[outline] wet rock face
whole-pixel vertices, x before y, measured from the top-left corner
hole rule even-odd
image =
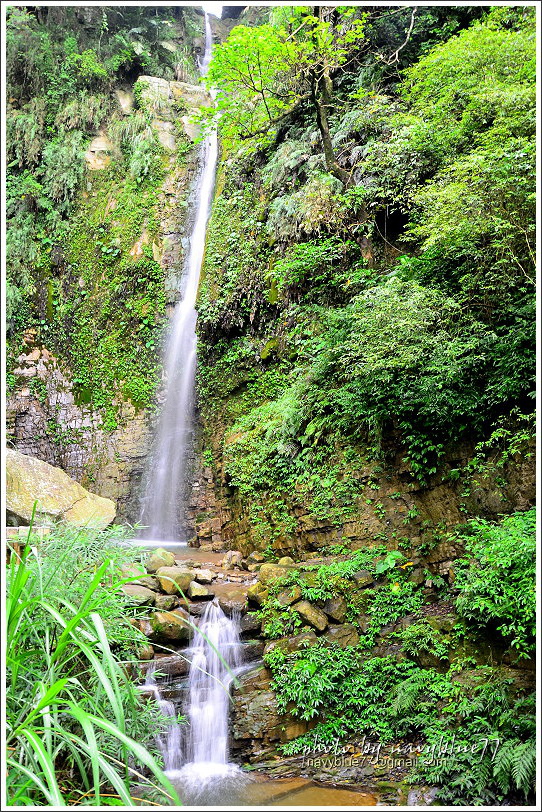
[[[104,431],[101,416],[84,403],[78,401],[69,370],[43,345],[36,345],[35,333],[30,330],[25,334],[26,350],[18,357],[18,365],[14,370],[17,388],[6,401],[6,431],[16,450],[60,468],[87,489],[116,502],[118,518],[137,518],[139,507],[139,485],[150,443],[150,432],[147,414],[136,410],[131,403],[119,404],[119,427],[112,432]]]
[[[233,689],[231,715],[232,751],[239,757],[245,758],[251,762],[255,762],[268,755],[276,753],[277,745],[288,741],[306,732],[315,724],[296,720],[289,714],[282,714],[278,711],[275,694],[271,688],[271,673],[265,666],[259,666],[240,677],[238,686]]]
[[[152,441],[152,417],[149,411],[135,406],[119,393],[115,401],[117,429],[108,429],[100,412],[84,399],[89,396],[79,391],[73,380],[74,374],[65,359],[54,356],[50,348],[40,343],[36,330],[28,329],[23,338],[24,348],[10,370],[15,378],[15,387],[7,402],[7,432],[14,449],[59,467],[91,491],[116,502],[118,519],[134,523],[139,519],[141,482]],[[179,117],[179,104],[186,111],[185,132],[192,141],[196,134],[188,120],[193,109],[212,103],[210,97],[202,87],[181,82],[171,82],[155,77],[142,77],[148,84],[151,104],[157,107],[152,113],[152,124],[160,141],[171,154],[166,174],[157,196],[156,218],[160,226],[152,241],[144,228],[133,246],[132,260],[141,259],[146,246],[163,270],[167,304],[173,305],[179,297],[178,272],[184,261],[191,208],[187,204],[193,179],[197,170],[197,149],[188,154],[182,167],[175,160],[176,139],[175,122]],[[105,121],[104,127],[91,142],[86,156],[89,172],[98,172],[110,163],[114,164],[118,147]],[[51,254],[51,259],[63,284],[77,296],[85,289],[85,279],[68,277],[56,248]],[[128,116],[134,102],[133,89],[126,87],[115,92],[119,112]]]

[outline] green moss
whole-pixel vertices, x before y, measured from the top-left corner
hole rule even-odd
[[[153,257],[150,247],[158,236],[157,194],[164,176],[163,167],[159,167],[140,184],[125,174],[122,162],[92,176],[86,196],[75,214],[66,250],[70,273],[61,285],[51,314],[54,326],[50,339],[58,355],[66,360],[73,374],[76,403],[89,405],[103,414],[104,428],[111,430],[117,426],[120,402],[128,399],[138,408],[148,408],[152,403],[159,372],[158,344],[165,313],[164,272]],[[139,240],[139,253],[133,249]]]

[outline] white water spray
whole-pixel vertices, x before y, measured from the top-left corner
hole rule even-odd
[[[190,241],[190,247],[184,273],[181,299],[175,307],[164,359],[164,370],[166,381],[166,393],[155,441],[153,456],[147,475],[140,522],[146,528],[141,538],[156,540],[182,540],[188,452],[192,444],[196,355],[196,313],[195,306],[200,273],[204,253],[206,229],[213,194],[218,148],[216,131],[204,140],[201,153],[202,170],[199,179],[196,200],[196,215]],[[205,18],[205,53],[199,64],[203,76],[207,71],[212,53],[212,34],[208,14]]]
[[[241,659],[242,645],[239,638],[239,626],[236,618],[227,618],[215,598],[206,608],[195,629],[193,641],[185,656],[191,661],[187,693],[183,709],[188,725],[178,725],[173,703],[163,699],[152,668],[147,671],[145,686],[141,687],[145,693],[154,695],[163,714],[170,719],[167,731],[156,738],[162,754],[167,775],[177,786],[183,800],[188,803],[209,803],[216,799],[217,792],[223,799],[224,793],[236,795],[251,779],[236,765],[228,761],[228,745],[229,689],[234,676],[242,670]]]

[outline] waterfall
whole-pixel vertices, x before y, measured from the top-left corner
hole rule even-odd
[[[224,799],[224,793],[237,793],[250,779],[234,764],[228,762],[228,737],[229,689],[233,676],[241,670],[241,646],[237,618],[227,618],[215,598],[207,606],[195,629],[192,644],[186,653],[191,662],[187,693],[183,708],[187,723],[186,727],[174,721],[176,715],[174,705],[162,697],[154,676],[155,668],[148,669],[143,691],[153,695],[158,702],[161,712],[171,720],[166,733],[158,736],[157,743],[162,753],[167,776],[177,785],[185,803],[211,802],[216,799],[216,792]]]
[[[224,793],[234,793],[249,780],[236,765],[228,763],[228,734],[229,688],[234,672],[240,668],[241,647],[237,620],[226,617],[216,599],[208,604],[194,631],[194,638],[186,656],[191,662],[184,710],[188,725],[178,724],[174,704],[162,697],[153,666],[148,669],[142,691],[155,697],[162,713],[169,721],[165,732],[157,736],[157,743],[162,753],[167,774],[177,784],[185,802],[217,802],[224,799]],[[164,359],[166,391],[155,442],[155,448],[148,471],[140,521],[146,528],[143,538],[148,544],[182,539],[187,456],[192,436],[196,355],[196,297],[205,245],[205,235],[213,191],[218,148],[216,131],[202,143],[201,171],[198,179],[194,223],[183,277],[182,296],[175,308]],[[205,52],[200,61],[200,72],[206,74],[211,57],[212,39],[210,20],[205,13]]]
[[[170,720],[168,726],[167,731],[157,737],[157,743],[164,759],[164,767],[166,771],[175,770],[178,766],[182,757],[181,743],[182,739],[182,728],[176,720],[177,714],[173,703],[162,698],[160,691],[155,678],[156,667],[154,663],[147,669],[145,683],[141,689],[144,693],[153,695],[159,706],[161,713]]]
[[[145,491],[139,523],[146,527],[141,537],[151,540],[182,540],[185,504],[187,456],[192,443],[196,354],[196,313],[195,306],[200,273],[204,253],[206,229],[213,194],[218,148],[217,135],[214,131],[206,138],[201,149],[201,170],[197,185],[194,223],[191,235],[189,251],[184,271],[180,300],[175,307],[164,357],[164,371],[166,382],[165,400],[162,408],[150,465],[146,475]],[[203,75],[207,72],[212,50],[212,35],[209,17],[205,13],[205,53],[200,62],[200,70]]]
[[[198,772],[214,772],[227,762],[229,686],[233,670],[240,666],[240,646],[238,624],[224,614],[215,598],[206,608],[197,629],[193,645],[190,650],[191,666],[189,674],[189,688],[187,706],[187,713],[190,725],[187,752],[188,760],[199,767]]]

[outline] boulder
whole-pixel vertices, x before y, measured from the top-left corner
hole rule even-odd
[[[249,564],[247,562],[246,568],[250,573],[256,572],[260,569],[262,565],[261,563],[257,563]]]
[[[154,605],[156,596],[155,592],[152,591],[143,586],[135,584],[125,584],[121,587],[123,592],[129,599],[131,604],[139,606],[150,606]]]
[[[147,661],[154,659],[154,648],[149,644],[141,646],[137,648],[137,655],[140,660]]]
[[[195,579],[198,583],[205,584],[210,584],[216,577],[216,573],[208,569],[198,569],[195,573]]]
[[[345,619],[347,608],[346,600],[341,596],[336,596],[327,600],[326,600],[322,608],[326,615],[339,623],[343,623]]]
[[[432,628],[438,632],[447,633],[451,632],[457,622],[457,616],[453,614],[446,614],[442,615],[426,615],[425,619]]]
[[[240,568],[242,560],[242,555],[240,551],[231,550],[226,553],[222,562],[222,567],[226,569],[230,569],[235,567]]]
[[[156,609],[167,611],[173,610],[179,603],[179,598],[175,595],[156,595],[155,602]]]
[[[250,639],[243,643],[242,650],[242,655],[241,655],[243,664],[247,664],[253,662],[261,660],[263,656],[265,644],[264,640]]]
[[[353,625],[349,624],[340,624],[342,625],[328,627],[324,634],[324,638],[331,643],[336,644],[342,648],[349,646],[356,646],[359,642],[359,634]]]
[[[265,559],[262,553],[258,551],[252,551],[247,557],[247,564],[249,565],[261,563],[264,563]]]
[[[218,600],[220,607],[226,614],[231,615],[236,612],[243,612],[246,610],[247,598],[247,587],[246,583],[230,583],[226,582],[220,583],[215,582],[207,588]]]
[[[285,557],[281,557],[278,561],[278,565],[281,566],[285,566],[294,565],[294,560],[289,556],[283,556]]]
[[[151,632],[150,636],[152,640],[159,642],[181,640],[189,640],[191,625],[188,621],[188,614],[181,609],[170,612],[156,612],[150,615],[149,621]]]
[[[259,632],[261,624],[261,622],[258,618],[255,613],[249,612],[242,616],[240,622],[239,627],[241,635],[244,635],[248,633]]]
[[[143,586],[155,592],[160,592],[160,585],[158,579],[153,576],[147,575],[143,565],[133,564],[122,567],[121,572],[123,578],[133,578],[132,584]]]
[[[156,592],[160,592],[160,584],[157,578],[153,576],[145,576],[137,579],[134,583],[145,587],[150,590]]]
[[[357,586],[362,587],[368,586],[373,583],[374,578],[368,570],[361,570],[358,572],[353,574],[353,578]]]
[[[271,651],[278,648],[287,653],[293,652],[312,644],[316,643],[318,639],[314,631],[311,630],[291,637],[282,638],[268,642],[265,647],[264,651],[264,655]]]
[[[189,672],[190,662],[186,657],[179,653],[179,654],[168,655],[160,654],[155,657],[154,665],[155,665],[157,676],[164,676],[168,678],[186,675]]]
[[[259,582],[259,581],[249,587],[247,591],[247,596],[248,600],[261,606],[268,597],[269,593],[268,589],[264,586]]]
[[[63,471],[39,459],[8,449],[6,453],[6,510],[22,523],[28,523],[32,517],[34,503],[38,502],[35,517],[36,523],[50,524],[55,520],[63,520],[76,526],[103,529],[113,522],[116,514],[116,508],[113,501],[89,492]]]
[[[213,597],[212,593],[204,586],[200,584],[193,580],[188,587],[188,595],[191,600],[194,599],[203,598],[208,599]]]
[[[309,601],[303,600],[296,604],[292,607],[308,624],[319,631],[323,631],[328,625],[328,618],[321,610],[311,604]]]
[[[186,608],[189,614],[197,617],[201,617],[204,613],[207,605],[206,602],[201,601],[199,602],[188,602],[185,604],[183,604],[183,608]]]
[[[277,597],[277,601],[283,606],[288,606],[293,604],[297,601],[299,601],[302,596],[302,592],[299,586],[293,585],[278,593]]]
[[[173,567],[175,564],[175,559],[174,554],[163,548],[159,548],[153,552],[146,565],[146,569],[148,573],[155,573],[159,569],[163,567]]]
[[[168,594],[179,594],[179,591],[185,593],[193,579],[194,570],[177,567],[166,566],[157,570],[156,575],[160,583],[161,589]]]
[[[292,568],[291,566],[266,563],[263,563],[260,568],[258,574],[259,579],[262,584],[268,584],[286,576]]]

